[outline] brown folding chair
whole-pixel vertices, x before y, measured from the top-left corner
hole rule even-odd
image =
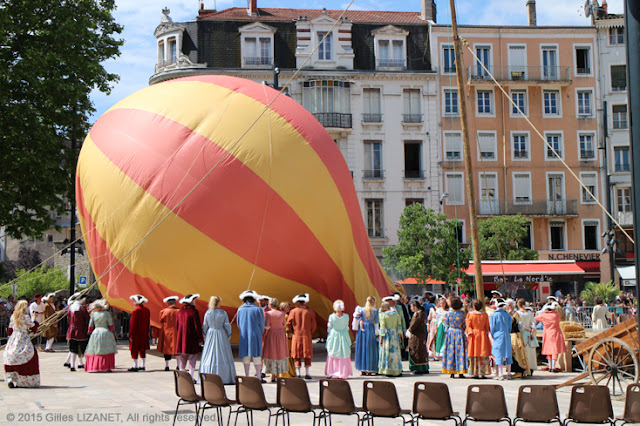
[[[315,426],[317,418],[320,419],[319,413],[316,413],[316,410],[321,410],[321,406],[312,404],[305,379],[295,377],[289,378],[279,377],[277,380],[277,404],[280,408],[279,412],[283,415],[283,421],[286,414],[287,424],[290,425],[289,412],[304,413],[313,413],[313,425]]]
[[[519,388],[516,415],[513,421],[513,425],[515,426],[518,421],[545,423],[550,423],[556,421],[562,425],[558,405],[555,388],[554,386],[542,385],[524,385]]]
[[[351,389],[348,381],[341,379],[324,379],[319,382],[319,401],[323,411],[320,415],[320,418],[329,419],[329,424],[332,424],[331,415],[356,415],[358,420],[357,425],[364,423],[365,410],[361,407],[356,407]],[[360,413],[364,415],[361,417]]]
[[[620,426],[621,426],[627,423],[640,423],[640,384],[634,383],[628,386],[626,391],[625,402],[624,415],[616,417],[615,423],[621,420]]]
[[[200,424],[203,424],[204,412],[208,408],[216,408],[217,420],[219,426],[223,426],[224,422],[222,420],[222,407],[229,407],[229,412],[227,422],[227,426],[229,423],[231,414],[236,411],[231,407],[237,404],[237,401],[228,399],[226,393],[222,379],[219,375],[214,374],[200,373],[201,383],[201,392],[202,396],[205,401],[204,405],[200,409],[201,416],[200,419]]]
[[[392,382],[384,381],[365,381],[363,385],[363,405],[366,413],[362,421],[366,420],[373,425],[375,417],[396,418],[402,418],[403,425],[408,424],[413,425],[414,420],[410,410],[403,410],[400,406],[397,393],[395,386]]]
[[[466,426],[467,421],[490,421],[497,422],[506,421],[511,426],[511,419],[509,418],[503,388],[499,385],[472,385],[468,387],[466,405],[466,415],[462,426]]]
[[[195,412],[196,416],[195,425],[199,424],[200,403],[203,401],[203,398],[197,394],[194,386],[193,379],[189,373],[185,371],[174,371],[175,392],[179,399],[174,415],[173,426],[175,423],[179,407],[182,405],[194,404],[195,408]]]
[[[237,401],[240,405],[236,413],[234,426],[236,425],[239,412],[244,412],[247,417],[247,421],[250,426],[254,425],[253,416],[253,411],[268,411],[269,415],[268,422],[270,426],[270,419],[275,416],[277,421],[278,412],[272,414],[271,409],[277,407],[277,404],[267,403],[261,381],[261,380],[255,377],[247,376],[236,376],[236,395]]]
[[[567,417],[564,422],[565,426],[572,422],[579,423],[591,423],[596,424],[609,423],[614,425],[614,416],[608,387],[600,385],[579,385],[572,388],[569,410]]]
[[[459,426],[462,421],[458,412],[453,411],[450,395],[448,387],[445,383],[421,382],[414,383],[413,404],[412,411],[418,425],[420,419],[429,420],[454,420],[456,426]]]

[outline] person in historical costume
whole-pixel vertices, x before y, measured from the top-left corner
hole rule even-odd
[[[313,355],[312,336],[316,328],[316,314],[306,305],[309,301],[309,293],[296,295],[293,299],[293,303],[298,303],[297,307],[291,310],[287,323],[287,325],[292,331],[293,335],[292,342],[291,355],[295,362],[297,375],[300,376],[301,365],[303,359],[305,364],[305,374],[304,378],[308,380],[311,379],[309,372]]]
[[[435,359],[438,360],[442,358],[444,350],[444,343],[446,335],[446,328],[443,321],[449,311],[449,307],[446,299],[440,298],[437,303],[437,308],[435,312],[435,319],[434,317],[436,334],[435,339]]]
[[[220,376],[224,384],[231,384],[235,383],[236,371],[230,343],[230,339],[232,331],[228,315],[225,310],[221,309],[221,298],[217,296],[212,296],[209,302],[208,309],[205,314],[202,326],[202,331],[205,337],[202,355],[200,364],[199,373],[216,374]],[[200,378],[198,375],[198,383]]]
[[[270,304],[271,299],[269,296],[265,295],[260,295],[258,300],[258,304],[259,306],[265,313],[271,309]]]
[[[281,377],[296,377],[296,373],[295,362],[291,356],[288,356],[288,368],[287,372],[283,373]],[[279,310],[285,313],[285,324],[287,323],[289,315],[291,308],[289,302],[284,301],[279,304]],[[286,338],[287,336],[288,354],[291,355],[292,339],[292,333],[289,327],[285,326]]]
[[[377,373],[378,369],[378,365],[379,351],[377,335],[377,327],[379,322],[378,311],[375,307],[376,301],[375,297],[369,296],[364,307],[357,307],[354,315],[357,321],[358,330],[356,335],[355,354],[355,368],[360,371],[362,375],[373,375]]]
[[[36,293],[33,298],[33,302],[29,306],[28,310],[31,317],[32,322],[37,323],[38,326],[44,322],[44,315],[46,304],[43,300],[41,293]],[[42,335],[35,338],[34,343],[37,342],[39,350],[42,350],[41,344],[42,340]]]
[[[134,301],[135,306],[130,319],[129,342],[129,347],[133,364],[129,370],[130,372],[145,371],[146,363],[146,351],[150,349],[149,340],[150,316],[150,311],[143,304],[149,301],[144,296],[138,294],[130,296],[130,299]],[[138,365],[138,357],[140,357],[141,365]]]
[[[400,317],[402,330],[401,331],[400,341],[401,357],[404,357],[406,360],[406,354],[403,350],[406,348],[405,335],[407,328],[407,322],[405,318],[402,302],[401,304],[400,301],[401,295],[397,292],[389,296],[382,298],[383,303],[385,301],[390,304],[390,309],[397,311]]]
[[[194,377],[197,355],[203,342],[203,338],[202,323],[198,312],[195,306],[196,300],[201,296],[198,294],[188,294],[181,299],[179,303],[183,304],[177,315],[176,322],[177,331],[176,342],[176,352],[178,355],[178,370],[185,370],[188,363],[189,366],[189,373],[194,380],[198,379]]]
[[[64,366],[69,367],[71,371],[76,371],[76,360],[78,360],[78,368],[84,368],[84,355],[88,342],[88,329],[90,320],[90,316],[86,309],[86,299],[77,292],[69,298],[70,304],[68,308],[68,324],[67,337],[69,348],[69,354]]]
[[[423,311],[422,305],[419,300],[415,300],[410,303],[410,308],[413,314],[408,328],[406,333],[408,338],[408,346],[407,346],[409,361],[409,369],[416,374],[425,374],[429,372],[429,363],[426,342],[427,337],[426,330],[427,317]]]
[[[281,376],[289,371],[289,350],[285,327],[286,325],[286,314],[278,308],[279,302],[277,298],[271,298],[269,302],[270,309],[265,312],[265,329],[263,339],[263,352],[262,357],[265,368],[265,373],[270,375],[271,382],[275,382],[277,377]]]
[[[240,332],[239,349],[239,355],[244,367],[245,376],[249,376],[251,362],[254,365],[256,377],[263,382],[261,374],[262,366],[262,337],[264,332],[265,322],[264,310],[254,303],[261,297],[256,292],[247,290],[240,294],[240,298],[245,303],[237,309],[237,324]]]
[[[592,320],[593,328],[595,332],[600,332],[608,328],[609,328],[608,319],[611,318],[611,313],[606,305],[604,305],[602,297],[596,296],[594,299],[595,307],[594,305],[592,316]]]
[[[57,322],[52,322],[42,334],[42,336],[46,341],[44,352],[54,352],[53,347],[58,330]],[[44,316],[44,322],[55,314],[56,310],[54,304],[54,293],[49,293],[42,299],[45,303]]]
[[[519,299],[517,304],[518,306],[518,326],[521,335],[528,366],[530,371],[529,373],[531,376],[537,367],[537,359],[536,348],[539,346],[536,334],[535,325],[532,309],[526,306],[526,303],[524,299]]]
[[[561,370],[555,367],[559,354],[566,352],[566,347],[563,335],[559,325],[561,318],[561,314],[555,311],[555,305],[547,303],[542,309],[539,314],[535,317],[535,321],[543,324],[543,334],[542,349],[541,353],[547,357],[549,364],[549,372],[560,372]]]
[[[325,375],[330,378],[346,379],[353,374],[350,357],[351,355],[351,339],[349,335],[349,316],[344,311],[344,303],[341,299],[333,302],[334,313],[329,316],[327,324],[328,335],[326,341],[327,356],[325,368]]]
[[[163,299],[163,303],[167,303],[168,307],[160,311],[160,316],[159,321],[161,325],[158,336],[157,351],[163,354],[165,362],[165,371],[170,371],[169,362],[176,353],[177,327],[177,316],[179,309],[176,304],[180,296],[170,296]]]
[[[389,376],[400,376],[402,373],[401,348],[400,348],[402,333],[402,328],[400,316],[396,310],[391,309],[390,303],[386,301],[381,304],[379,319],[380,324],[379,333],[379,356],[378,373]]]
[[[490,317],[490,327],[492,339],[492,354],[496,367],[496,379],[503,380],[510,377],[511,366],[512,362],[512,348],[510,334],[512,326],[512,318],[505,309],[507,303],[500,298],[496,303],[496,310]],[[504,366],[506,366],[506,374],[504,371]]]
[[[522,378],[531,375],[531,370],[529,366],[529,361],[527,357],[524,341],[519,326],[520,318],[516,308],[516,302],[512,299],[508,299],[506,309],[512,319],[510,335],[512,350],[512,361],[510,373],[512,374],[512,378]]]
[[[5,372],[5,379],[9,388],[22,387],[40,387],[40,381],[38,354],[29,337],[29,331],[36,332],[38,326],[32,320],[29,314],[27,301],[23,300],[17,303],[10,319],[8,331],[9,338],[5,347],[3,355],[3,360]]]
[[[85,371],[90,372],[110,372],[115,369],[115,355],[117,351],[115,337],[113,331],[113,318],[108,310],[108,303],[104,299],[100,299],[93,302],[90,306],[91,314],[88,331],[91,333],[85,353],[86,357]]]
[[[465,329],[465,315],[462,310],[463,304],[460,298],[456,296],[451,298],[449,303],[451,308],[443,319],[442,322],[446,330],[444,345],[444,350],[442,360],[442,370],[444,374],[450,374],[451,378],[454,378],[456,374],[462,379],[468,368],[467,363],[467,354],[466,341],[464,333]]]
[[[467,337],[468,347],[469,372],[475,379],[484,378],[491,374],[491,365],[490,361],[491,351],[491,343],[489,335],[490,331],[490,324],[489,317],[484,310],[484,302],[478,299],[472,301],[471,305],[472,309],[466,317],[466,328],[465,333]]]

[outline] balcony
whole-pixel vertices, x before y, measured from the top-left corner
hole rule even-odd
[[[421,170],[405,170],[404,173],[404,179],[411,180],[420,180],[425,178],[424,176],[424,172]]]
[[[621,163],[623,164],[617,163],[615,165],[615,172],[630,172],[630,164],[626,163]]]
[[[618,115],[614,112],[613,123],[613,128],[616,129],[626,129],[628,128],[628,124],[626,114],[622,115]]]
[[[382,123],[382,114],[380,113],[363,113],[362,116],[362,121],[365,123]]]
[[[580,153],[580,159],[583,160],[593,160],[595,157],[595,151],[591,150],[581,150]]]
[[[257,56],[259,57],[244,57],[244,62],[245,66],[271,66],[273,65],[273,61],[271,57]]]
[[[497,200],[486,201],[480,200],[476,201],[476,207],[479,215],[515,215],[520,213],[524,216],[534,217],[537,216],[553,216],[578,217],[578,200],[570,199],[551,201],[544,199],[534,199],[527,202],[501,199]]]
[[[529,158],[529,154],[527,150],[515,150],[514,149],[513,154],[514,159],[521,159],[519,160],[527,159]]]
[[[543,67],[545,66],[511,67],[487,67],[498,82],[508,82],[514,84],[525,84],[551,82],[558,84],[568,84],[572,83],[571,66]],[[478,70],[475,66],[467,68],[467,75],[468,83],[473,84],[487,83],[492,81],[488,73],[483,69]]]
[[[617,221],[623,226],[632,226],[633,224],[633,213],[630,211],[626,212],[622,211],[623,212],[619,211],[618,213],[617,211]]]
[[[334,113],[317,112],[313,113],[314,117],[325,127],[352,129],[352,114]]]
[[[413,124],[418,124],[423,122],[422,115],[423,114],[409,114],[405,113],[404,115],[403,113],[403,123],[406,124],[408,123]]]
[[[379,169],[374,169],[370,170],[364,170],[363,179],[379,180],[384,179],[384,174],[383,170]]]
[[[378,59],[377,68],[380,69],[382,68],[387,69],[405,69],[406,67],[406,61],[403,59]]]

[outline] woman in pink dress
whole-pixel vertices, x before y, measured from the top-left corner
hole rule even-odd
[[[286,314],[278,309],[278,300],[272,297],[269,303],[270,309],[265,312],[265,329],[263,339],[263,358],[265,369],[265,373],[271,375],[271,382],[274,382],[278,376],[288,372],[289,368],[288,358],[289,352],[285,328],[286,322]]]
[[[560,328],[559,324],[561,320],[561,314],[555,311],[556,302],[552,304],[546,304],[535,318],[535,322],[541,322],[544,328],[543,333],[542,354],[547,356],[549,363],[549,372],[560,372],[560,369],[555,368],[556,363],[559,354],[566,352],[564,337]]]

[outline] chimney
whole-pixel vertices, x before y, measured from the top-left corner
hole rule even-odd
[[[254,17],[258,16],[257,1],[258,0],[249,0],[249,4],[248,13],[249,16]]]
[[[435,0],[421,0],[422,8],[421,15],[421,19],[427,21],[431,21],[436,22],[436,5]]]
[[[531,26],[535,26],[537,25],[536,18],[536,4],[535,0],[528,0],[526,6],[527,4],[528,20],[528,25]]]

